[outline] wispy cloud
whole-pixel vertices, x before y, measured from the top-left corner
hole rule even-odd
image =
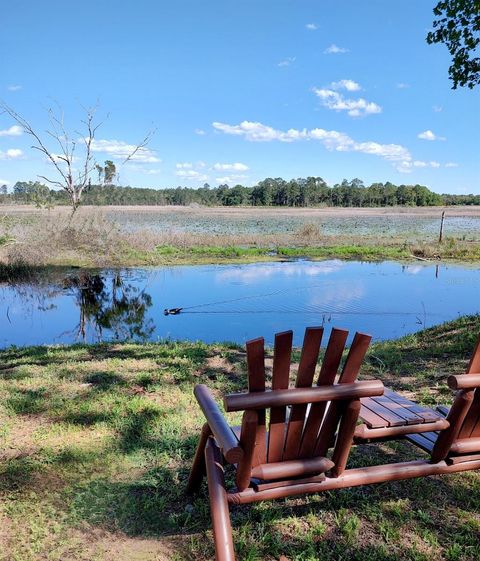
[[[349,116],[354,117],[358,117],[379,113],[383,110],[377,103],[367,101],[363,98],[351,99],[345,98],[343,94],[340,90],[345,90],[351,92],[359,91],[361,88],[357,82],[347,79],[331,83],[329,87],[325,88],[312,88],[315,95],[320,99],[322,106],[334,111],[346,111]]]
[[[8,149],[5,151],[1,151],[0,149],[0,160],[8,160],[19,159],[23,157],[24,155],[23,151],[20,149],[15,149],[11,148],[13,149]]]
[[[455,162],[449,162],[445,164],[445,167],[448,168],[454,168],[459,167],[459,164]]]
[[[406,83],[402,82],[400,82],[396,84],[396,87],[399,89],[406,89],[410,88],[410,85]]]
[[[362,153],[376,156],[389,162],[400,172],[407,173],[419,168],[439,168],[441,164],[435,161],[424,162],[413,158],[408,148],[399,144],[384,144],[373,141],[356,141],[347,134],[343,132],[318,128],[310,129],[297,129],[279,130],[259,122],[245,121],[235,125],[219,122],[212,123],[214,129],[225,134],[242,137],[246,140],[252,142],[266,142],[277,141],[287,143],[302,141],[319,141],[328,151]]]
[[[107,154],[115,159],[125,159],[133,153],[137,146],[118,140],[107,140],[103,139],[99,140],[94,139],[91,146],[92,151]],[[145,163],[157,163],[161,161],[161,159],[157,157],[154,151],[146,147],[142,147],[132,156],[131,161]]]
[[[314,23],[309,23],[305,25],[306,29],[313,31],[318,29],[318,25]]]
[[[332,82],[330,85],[331,88],[335,90],[339,90],[344,89],[351,92],[356,91],[358,91],[362,89],[360,85],[356,82],[350,79],[343,79],[341,80],[336,82]]]
[[[20,136],[24,133],[21,127],[17,125],[14,125],[7,129],[1,130],[0,131],[0,137],[7,137]]]
[[[445,137],[439,136],[434,133],[430,130],[426,130],[418,134],[417,137],[420,139],[431,141],[445,141],[446,139]]]
[[[296,57],[288,57],[284,59],[277,64],[278,67],[287,67],[291,65],[296,59]]]
[[[233,174],[228,176],[220,177],[215,178],[215,181],[220,184],[234,184],[247,178],[248,177],[247,175],[239,174]]]
[[[331,44],[329,47],[324,50],[324,54],[343,54],[349,52],[349,49],[345,48],[339,47],[335,44]]]
[[[0,178],[0,185],[7,185],[7,186],[11,184],[11,182],[7,180],[3,179]]]
[[[432,108],[434,112],[441,112],[443,111],[443,107],[438,105],[434,105]]]
[[[194,131],[196,135],[202,136],[206,135],[206,131],[202,129],[198,128],[197,127]]]
[[[245,171],[249,170],[249,167],[243,163],[237,162],[238,163],[233,163],[231,164],[227,163],[223,164],[219,163],[214,164],[213,169],[217,171]]]
[[[396,167],[397,171],[404,173],[411,173],[414,169],[423,168],[432,168],[436,169],[441,167],[440,163],[436,161],[407,160],[400,162],[401,163]]]
[[[22,86],[20,85],[11,85],[7,86],[7,88],[8,91],[14,92],[18,91],[22,89]]]
[[[191,169],[180,169],[175,172],[176,176],[185,180],[207,181],[209,176],[200,171]]]

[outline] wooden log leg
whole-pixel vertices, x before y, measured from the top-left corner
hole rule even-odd
[[[205,460],[209,493],[212,523],[215,545],[216,561],[235,561],[235,557],[233,545],[232,533],[227,496],[224,479],[224,473],[221,453],[213,438],[209,436],[205,449]]]
[[[354,399],[346,407],[345,412],[340,423],[336,445],[332,456],[332,460],[335,465],[331,471],[332,477],[339,477],[344,472],[352,444],[357,420],[358,419],[361,407],[361,403],[359,399]]]
[[[432,463],[436,463],[442,461],[447,457],[452,445],[458,437],[464,421],[469,411],[474,395],[474,390],[460,390],[457,395],[447,417],[450,427],[440,433],[433,449],[431,459]]]
[[[186,492],[190,494],[197,492],[206,473],[205,469],[205,448],[208,438],[211,434],[211,430],[207,422],[205,423],[202,428],[200,439],[197,448],[190,473],[188,482]]]

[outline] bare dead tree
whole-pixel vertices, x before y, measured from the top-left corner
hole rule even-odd
[[[69,197],[73,214],[77,210],[81,203],[82,196],[91,184],[91,175],[97,168],[97,164],[92,154],[96,133],[103,123],[96,120],[97,105],[88,109],[84,107],[85,117],[81,121],[83,127],[82,131],[75,130],[73,134],[69,133],[65,126],[63,110],[59,107],[57,113],[51,108],[47,109],[50,124],[50,128],[42,135],[31,125],[29,121],[0,99],[0,109],[9,116],[29,135],[35,140],[32,148],[44,154],[48,160],[52,164],[57,175],[55,180],[42,175],[38,176],[50,184],[66,191]],[[155,129],[147,134],[140,144],[136,145],[130,154],[125,159],[123,164],[133,159],[138,152],[144,150],[155,132]],[[46,136],[51,138],[59,148],[59,154],[47,147]]]

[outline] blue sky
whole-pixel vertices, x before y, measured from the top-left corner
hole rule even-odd
[[[100,102],[98,117],[105,122],[98,131],[94,154],[99,163],[111,158],[118,164],[121,184],[158,187],[228,183],[250,185],[266,177],[291,177],[321,176],[330,183],[358,177],[366,182],[423,183],[438,192],[480,193],[478,144],[480,88],[452,90],[447,73],[450,60],[445,46],[427,46],[425,36],[432,23],[434,0],[344,1],[316,0],[197,0],[116,2],[84,0],[76,3],[26,1],[10,3],[2,11],[2,32],[0,36],[0,97],[42,131],[49,126],[45,109],[57,102],[63,107],[67,126],[74,132],[78,128],[84,107]],[[49,165],[6,115],[0,115],[0,183],[33,179],[49,172]],[[120,165],[131,145],[139,142],[152,127],[158,128],[148,147],[127,165]]]

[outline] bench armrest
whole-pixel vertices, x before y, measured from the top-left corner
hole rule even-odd
[[[257,392],[229,394],[224,399],[224,407],[227,412],[262,409],[284,406],[322,402],[336,400],[349,400],[383,395],[384,391],[384,387],[382,382],[377,380],[344,383],[328,386],[319,386],[303,388],[295,388]]]
[[[194,394],[204,414],[208,424],[221,450],[226,461],[232,464],[238,463],[243,457],[243,451],[237,439],[223,415],[212,394],[206,385],[201,384],[194,387]]]
[[[453,375],[449,376],[447,381],[448,385],[451,389],[457,390],[462,389],[474,389],[480,386],[480,373],[467,373],[469,374],[457,375]]]

